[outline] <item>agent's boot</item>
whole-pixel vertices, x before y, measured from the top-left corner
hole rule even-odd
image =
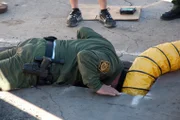
[[[81,11],[77,8],[76,8],[72,10],[69,15],[67,19],[67,26],[69,27],[73,27],[77,26],[80,21],[82,21],[83,17],[82,19]]]
[[[6,3],[0,2],[0,14],[5,13],[7,11],[8,7]]]
[[[99,15],[101,24],[102,23],[103,23],[105,27],[110,28],[116,27],[116,21],[114,21],[107,9],[104,9],[103,11],[102,9]]]
[[[163,14],[162,13],[161,19],[164,20],[171,20],[175,19],[180,18],[180,6],[176,6],[176,4],[170,11],[166,12]]]

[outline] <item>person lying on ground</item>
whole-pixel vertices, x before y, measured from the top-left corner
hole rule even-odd
[[[119,92],[123,82],[125,74],[125,69],[124,65],[117,55],[113,46],[109,41],[93,30],[89,28],[84,27],[77,31],[77,40],[58,40],[54,37],[39,38],[35,38],[29,39],[8,50],[4,50],[0,52],[0,89],[3,91],[7,91],[15,89],[26,88],[33,86],[42,85],[49,85],[53,84],[57,85],[65,85],[70,84],[75,86],[79,86],[83,85],[93,90],[98,94],[105,95],[116,96],[120,94]],[[114,88],[120,88],[117,90]]]

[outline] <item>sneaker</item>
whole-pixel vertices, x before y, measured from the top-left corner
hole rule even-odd
[[[174,6],[176,7],[173,7],[170,11],[166,12],[163,14],[162,13],[161,19],[164,20],[171,20],[175,19],[180,18],[180,7]]]
[[[116,20],[115,22],[108,11],[107,9],[106,11],[102,12],[101,11],[99,16],[100,18],[100,22],[104,24],[105,27],[110,28],[116,27]]]
[[[72,10],[67,19],[67,26],[70,27],[74,27],[78,25],[78,24],[82,19],[81,11],[79,10]]]

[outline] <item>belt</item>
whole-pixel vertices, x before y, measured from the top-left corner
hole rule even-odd
[[[50,36],[48,37],[44,37],[45,41],[46,39],[46,44],[45,57],[43,58],[39,58],[42,59],[41,62],[40,66],[40,70],[42,70],[42,74],[39,74],[42,76],[40,76],[39,76],[39,80],[37,82],[38,85],[48,85],[53,83],[53,77],[49,70],[49,64],[51,64],[52,60],[53,51],[54,47],[54,41],[58,38],[52,37],[54,36]],[[42,75],[44,74],[45,74],[44,78]],[[37,59],[36,57],[35,59]]]
[[[51,41],[47,41],[46,43],[46,47],[45,56],[51,58],[52,58],[53,50],[53,42]]]
[[[35,61],[32,63],[25,63],[23,67],[23,72],[26,73],[36,75],[38,77],[37,84],[38,85],[48,85],[53,83],[53,77],[51,72],[50,71],[50,66],[53,62],[55,63],[64,64],[64,60],[54,61],[56,60],[52,59],[53,55],[53,50],[55,45],[54,44],[54,40],[56,40],[56,38],[54,37],[47,37],[45,38],[47,42],[46,43],[46,47],[45,56],[41,57],[42,56],[38,57],[39,56],[35,57]]]
[[[52,58],[53,53],[54,43],[53,45],[54,41],[58,38],[51,36],[47,37],[44,37],[44,38],[47,42],[46,43],[46,47],[45,56],[51,58]]]
[[[54,47],[55,44],[54,43],[57,38],[52,36],[48,36],[50,37],[44,37],[45,41],[46,39],[46,44],[45,57],[51,58],[52,63],[62,64],[63,66],[64,62],[64,59],[56,60],[54,59],[55,55],[54,57],[55,51],[55,45]],[[35,57],[35,61],[41,61],[44,59],[41,57],[37,57],[39,56]]]

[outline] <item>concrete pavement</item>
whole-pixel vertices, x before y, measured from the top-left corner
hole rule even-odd
[[[180,75],[180,71],[169,73],[160,77],[153,86],[149,94],[145,97],[139,96],[135,96],[135,97],[123,94],[119,97],[109,97],[97,95],[87,89],[83,88],[66,86],[62,87],[48,86],[18,90],[10,92],[0,92],[0,120],[34,120],[38,119],[47,120],[116,120],[114,119],[123,120],[180,120],[180,83],[179,79]],[[31,37],[42,37],[52,35],[56,36],[60,39],[76,39],[76,32],[78,28],[83,26],[90,27],[111,41],[115,47],[119,55],[123,53],[122,59],[131,60],[141,52],[150,47],[162,43],[180,39],[179,30],[180,32],[180,19],[169,21],[163,21],[159,19],[162,13],[169,10],[172,6],[171,3],[158,0],[125,0],[121,1],[117,0],[109,0],[109,5],[128,5],[132,4],[137,6],[139,5],[143,6],[141,17],[139,21],[117,21],[117,27],[113,29],[104,28],[98,21],[83,21],[78,27],[72,28],[67,28],[65,24],[66,22],[66,18],[70,10],[70,6],[68,0],[6,0],[9,6],[8,12],[4,14],[0,14],[0,46],[10,46],[27,39]],[[80,4],[97,4],[97,0],[80,0]]]

